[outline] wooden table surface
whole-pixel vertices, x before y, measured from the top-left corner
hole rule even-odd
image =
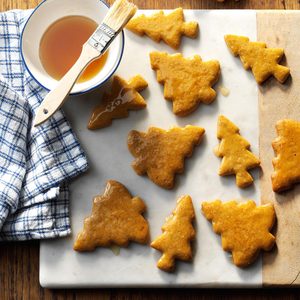
[[[286,300],[299,299],[299,290],[295,289],[268,289],[246,290],[220,289],[216,290],[194,289],[113,289],[77,290],[56,290],[42,289],[39,284],[39,241],[32,241],[30,242],[0,243],[0,299],[91,299],[113,299],[117,300],[138,299],[237,299],[282,299]],[[219,3],[215,0],[135,0],[134,2],[141,8],[175,8],[179,6],[184,8],[211,9],[230,9],[234,8],[239,9],[300,9],[300,0],[241,0],[237,2],[233,0],[227,0],[226,3]],[[11,9],[23,9],[35,7],[40,1],[38,0],[0,0],[0,11],[5,11]]]

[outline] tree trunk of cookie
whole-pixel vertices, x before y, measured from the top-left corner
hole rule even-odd
[[[249,186],[253,181],[253,179],[251,175],[245,170],[246,171],[238,172],[236,175],[236,182],[237,186],[242,188],[245,187]]]
[[[286,67],[281,65],[277,65],[274,71],[274,76],[279,82],[283,83],[288,77],[290,73],[290,69]]]
[[[159,260],[157,264],[157,267],[165,271],[172,271],[174,268],[175,261],[173,257],[169,255],[164,253]]]

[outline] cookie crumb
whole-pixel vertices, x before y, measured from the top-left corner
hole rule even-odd
[[[110,247],[111,250],[115,256],[119,256],[120,252],[120,250],[121,250],[119,246],[113,245],[111,246]]]
[[[230,92],[230,90],[224,86],[222,86],[222,85],[218,87],[219,92],[225,97],[229,96]]]

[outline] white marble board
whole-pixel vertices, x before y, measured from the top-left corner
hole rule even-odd
[[[227,48],[223,38],[225,34],[240,34],[256,40],[256,11],[217,11],[185,10],[186,20],[196,20],[200,24],[200,37],[194,40],[185,37],[179,50],[186,56],[200,54],[203,60],[218,59],[221,64],[221,77],[215,88],[225,86],[231,92],[227,98],[219,92],[214,104],[200,106],[193,114],[184,118],[177,118],[172,112],[172,104],[163,99],[163,87],[156,82],[156,73],[150,69],[149,52],[156,50],[176,53],[164,43],[158,44],[145,37],[139,37],[125,30],[125,52],[120,66],[116,73],[127,79],[139,73],[149,82],[149,89],[143,92],[148,104],[147,110],[131,112],[129,118],[114,121],[112,126],[102,130],[90,131],[86,129],[91,110],[99,99],[105,87],[86,95],[72,98],[65,106],[65,110],[88,156],[90,168],[87,173],[74,181],[71,185],[71,201],[72,235],[67,238],[45,241],[41,242],[40,257],[40,284],[45,287],[171,287],[226,287],[231,286],[242,287],[256,287],[262,285],[261,258],[249,268],[243,270],[233,266],[230,255],[222,250],[219,236],[213,233],[211,225],[200,212],[201,201],[217,199],[228,200],[235,198],[250,198],[260,203],[258,172],[252,172],[256,179],[253,187],[243,190],[236,188],[234,177],[221,178],[216,174],[221,161],[213,153],[213,149],[218,143],[216,136],[217,116],[222,113],[239,126],[242,134],[251,143],[253,152],[258,154],[258,95],[257,86],[250,72],[245,72],[239,59],[233,57]],[[91,253],[78,253],[71,249],[75,238],[82,227],[84,218],[90,214],[93,196],[101,193],[108,179],[118,180],[126,186],[133,195],[138,195],[143,198],[148,208],[146,216],[150,224],[152,239],[161,233],[160,229],[165,219],[175,207],[176,200],[180,195],[187,194],[192,196],[196,214],[196,225],[197,233],[195,245],[195,254],[193,263],[177,262],[177,271],[173,274],[167,274],[157,269],[156,263],[161,253],[149,247],[132,243],[127,249],[122,249],[117,257],[110,249],[98,249]],[[133,159],[127,148],[126,140],[128,132],[132,129],[144,131],[151,125],[166,129],[175,125],[184,126],[188,124],[197,125],[205,128],[206,134],[203,142],[196,148],[192,158],[186,160],[184,175],[177,175],[177,186],[171,191],[165,190],[157,186],[147,178],[136,175],[130,165]],[[143,11],[148,15],[154,11]]]

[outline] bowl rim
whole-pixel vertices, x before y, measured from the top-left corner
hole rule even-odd
[[[73,96],[80,95],[87,93],[96,89],[108,81],[110,78],[115,72],[119,66],[121,62],[123,56],[125,44],[125,37],[123,29],[120,33],[122,38],[121,39],[121,50],[120,55],[118,61],[113,69],[107,75],[101,82],[94,84],[94,85],[79,92],[70,93],[69,95]],[[32,73],[26,62],[23,52],[23,35],[28,23],[33,15],[47,0],[43,0],[41,3],[36,6],[28,18],[22,30],[21,34],[19,47],[22,61],[26,69],[30,75],[39,85],[45,89],[45,90],[50,91],[50,89],[44,86]],[[97,0],[102,3],[107,7],[110,7],[106,1],[104,0]]]

